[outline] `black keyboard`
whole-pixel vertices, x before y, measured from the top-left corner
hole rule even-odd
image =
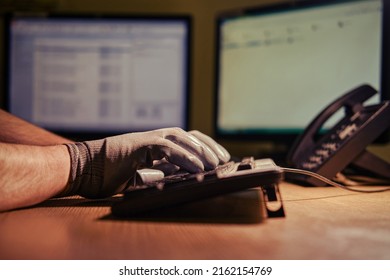
[[[171,175],[166,176],[162,179],[150,182],[142,183],[142,181],[138,182],[138,185],[135,185],[129,188],[128,191],[133,191],[138,189],[142,189],[151,187],[155,187],[161,190],[166,185],[181,183],[187,184],[187,182],[202,182],[206,178],[221,178],[235,174],[235,172],[242,170],[252,169],[256,168],[256,161],[252,158],[246,158],[239,162],[233,162],[233,161],[217,166],[214,170],[206,171],[198,173],[191,173],[184,171],[179,171]],[[258,163],[261,163],[261,166],[258,166],[257,169],[261,168],[265,169],[265,164],[272,164],[267,167],[274,168],[273,162],[262,160],[261,161],[257,160]]]
[[[132,187],[124,193],[123,199],[112,206],[112,211],[114,215],[121,216],[131,216],[171,206],[238,191],[250,188],[258,187],[277,184],[284,178],[283,170],[270,159],[259,159],[247,158],[239,162],[229,162],[223,165],[219,166],[214,170],[194,174],[183,172],[164,177],[163,179]]]

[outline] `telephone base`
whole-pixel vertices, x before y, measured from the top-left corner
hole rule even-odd
[[[381,158],[366,150],[358,156],[351,164],[351,167],[357,170],[364,175],[377,178],[378,177],[381,179],[386,179],[390,180],[390,163],[389,163]]]

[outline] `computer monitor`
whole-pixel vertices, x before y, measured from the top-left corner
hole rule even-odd
[[[12,15],[7,20],[6,27],[7,41],[7,96],[8,110],[12,113],[45,128],[62,134],[80,138],[90,138],[100,136],[155,129],[176,126],[187,130],[188,122],[189,69],[191,20],[189,16],[174,15],[154,16],[55,15],[35,16]]]
[[[378,102],[382,99],[390,99],[389,83],[390,78],[388,50],[390,41],[386,36],[389,31],[389,19],[383,15],[389,11],[384,1],[377,0],[322,1],[295,1],[269,6],[223,13],[217,17],[217,36],[216,91],[214,127],[217,138],[276,142],[288,147],[320,111],[341,95],[362,84],[370,84],[380,92],[371,102]]]

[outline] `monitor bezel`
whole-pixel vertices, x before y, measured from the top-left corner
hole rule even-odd
[[[216,16],[215,59],[214,111],[213,120],[213,130],[215,138],[219,140],[226,140],[255,142],[270,142],[279,144],[289,147],[304,131],[298,133],[294,132],[261,132],[250,133],[235,131],[229,133],[222,131],[218,126],[219,106],[219,96],[220,76],[219,68],[220,64],[221,30],[222,23],[227,19],[232,19],[245,16],[263,14],[268,14],[274,12],[279,12],[283,10],[296,10],[324,5],[330,5],[345,2],[352,2],[356,0],[304,0],[300,1],[292,1],[255,7],[237,9],[222,12]],[[382,0],[383,9],[382,22],[382,58],[380,84],[381,85],[380,100],[390,100],[390,54],[384,50],[390,49],[390,36],[386,35],[390,32],[390,3],[386,3],[387,1]],[[386,143],[390,141],[390,131],[385,133],[375,141],[381,143]],[[308,124],[312,120],[307,120]],[[344,93],[340,92],[340,95]]]
[[[185,81],[184,106],[184,111],[183,130],[189,130],[191,112],[190,111],[191,83],[192,53],[193,19],[191,15],[182,13],[181,14],[167,13],[163,14],[141,13],[112,14],[110,13],[60,13],[53,12],[45,13],[23,13],[15,12],[6,14],[4,20],[4,65],[5,80],[4,84],[5,102],[5,108],[9,113],[11,109],[10,87],[11,63],[11,52],[10,47],[11,33],[10,24],[15,19],[44,19],[79,20],[95,20],[116,21],[120,20],[137,21],[163,21],[172,22],[176,21],[185,23],[187,31],[187,37],[185,42],[187,51],[185,63],[185,72],[184,77]],[[79,141],[103,138],[115,135],[134,132],[145,131],[143,130],[119,130],[115,129],[102,131],[98,130],[68,129],[48,129],[49,131],[70,139]]]

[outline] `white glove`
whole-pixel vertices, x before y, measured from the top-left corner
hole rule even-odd
[[[229,154],[224,148],[209,137],[198,131],[186,132],[179,128],[167,128],[146,132],[125,134],[98,140],[65,144],[68,148],[71,159],[71,172],[68,187],[61,195],[79,195],[90,198],[98,198],[107,197],[124,191],[129,185],[129,181],[134,177],[137,170],[143,168],[152,167],[154,161],[164,159],[169,163],[190,172],[197,172],[214,169],[219,164],[227,162],[230,158]]]

